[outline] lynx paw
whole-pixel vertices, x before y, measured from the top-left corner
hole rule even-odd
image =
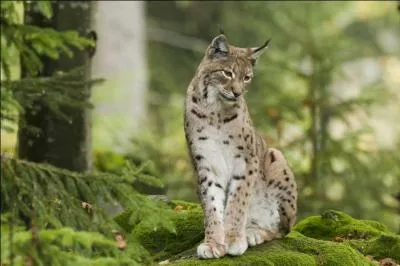
[[[203,243],[199,245],[197,249],[197,254],[199,258],[206,259],[219,258],[224,256],[225,254],[225,249],[224,245],[212,243]]]
[[[265,232],[264,230],[252,228],[248,228],[247,230],[246,228],[246,233],[247,241],[248,245],[252,247],[253,246],[258,245],[264,242],[265,240]]]
[[[236,238],[232,241],[228,241],[231,243],[226,245],[226,249],[228,254],[233,256],[237,256],[241,255],[247,250],[248,246],[248,244],[245,237],[239,237],[237,238]]]

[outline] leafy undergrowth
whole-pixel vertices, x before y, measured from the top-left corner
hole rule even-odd
[[[105,265],[109,266],[114,265],[140,265],[137,258],[132,258],[118,249],[114,241],[99,233],[82,231],[77,231],[69,227],[65,227],[58,229],[50,229],[37,231],[26,231],[23,227],[13,228],[12,233],[9,226],[2,224],[1,229],[2,234],[1,241],[1,265],[64,265],[68,266],[91,265]]]
[[[309,266],[314,265],[360,266],[365,265],[395,265],[400,262],[400,236],[391,232],[383,225],[375,221],[357,220],[342,212],[330,210],[319,215],[306,218],[298,223],[287,237],[273,241],[248,249],[244,255],[239,257],[233,257],[227,256],[223,258],[214,260],[199,260],[195,254],[197,244],[201,242],[204,236],[202,211],[199,205],[180,201],[173,201],[168,204],[176,211],[173,219],[176,225],[176,234],[160,228],[152,228],[139,224],[131,232],[151,254],[157,262],[163,260],[162,264],[175,265],[301,265]],[[123,227],[123,219],[119,218],[119,224]]]
[[[145,226],[149,228],[163,228],[167,231],[174,232],[174,226],[171,220],[174,212],[167,205],[160,201],[139,193],[132,184],[138,180],[154,186],[158,184],[160,180],[143,172],[143,166],[136,166],[128,164],[116,174],[93,171],[78,173],[65,170],[46,164],[40,164],[17,159],[1,154],[1,161],[1,211],[0,215],[1,225],[1,265],[115,265],[147,265],[152,263],[151,257],[148,251],[130,234],[132,230],[124,231],[113,219],[113,212],[119,212],[120,208],[126,210],[129,215],[124,217],[125,224],[132,229],[138,225]]]

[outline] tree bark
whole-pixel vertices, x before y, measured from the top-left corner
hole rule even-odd
[[[25,127],[20,127],[18,134],[18,154],[21,159],[37,162],[45,162],[63,168],[75,171],[84,171],[91,168],[91,112],[87,109],[81,109],[62,107],[62,111],[70,117],[69,121],[49,112],[41,101],[37,102],[40,111],[30,110],[26,110],[23,119],[27,126],[33,126],[40,129],[40,134],[34,135]],[[49,26],[59,31],[72,30],[78,31],[82,35],[87,34],[91,24],[91,14],[93,2],[87,1],[57,1],[53,3],[53,11],[54,15],[49,23],[45,22],[38,14],[33,11],[26,11],[25,15],[27,23],[39,26]],[[80,66],[85,66],[83,72],[74,81],[87,81],[90,77],[90,63],[88,51],[80,51],[76,50],[73,57],[62,56],[56,61],[43,58],[44,67],[41,76],[50,76],[57,71],[69,71]],[[87,86],[82,86],[82,97],[90,97],[90,88]],[[22,69],[22,75],[24,75],[24,69]]]
[[[93,95],[93,99],[95,104],[93,125],[96,130],[93,136],[93,141],[97,148],[117,152],[129,152],[131,138],[143,128],[143,123],[147,115],[146,109],[147,85],[146,30],[145,2],[139,1],[99,1],[94,12],[94,26],[99,38],[97,42],[96,53],[93,59],[92,77],[101,77],[110,81],[96,88]],[[105,132],[108,138],[102,137]]]

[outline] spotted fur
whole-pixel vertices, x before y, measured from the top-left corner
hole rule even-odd
[[[197,248],[199,258],[219,258],[226,254],[235,255],[242,255],[247,248],[286,235],[296,221],[297,195],[296,182],[286,160],[280,151],[267,147],[262,137],[254,129],[243,95],[253,77],[253,69],[259,57],[269,43],[257,48],[241,48],[229,45],[225,35],[218,35],[210,44],[188,88],[185,103],[185,134],[193,164],[198,178],[198,194],[201,201],[204,213],[205,241]]]

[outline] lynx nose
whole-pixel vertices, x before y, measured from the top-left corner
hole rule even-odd
[[[236,97],[240,96],[242,94],[239,92],[235,92],[237,91],[232,90],[233,95]]]

